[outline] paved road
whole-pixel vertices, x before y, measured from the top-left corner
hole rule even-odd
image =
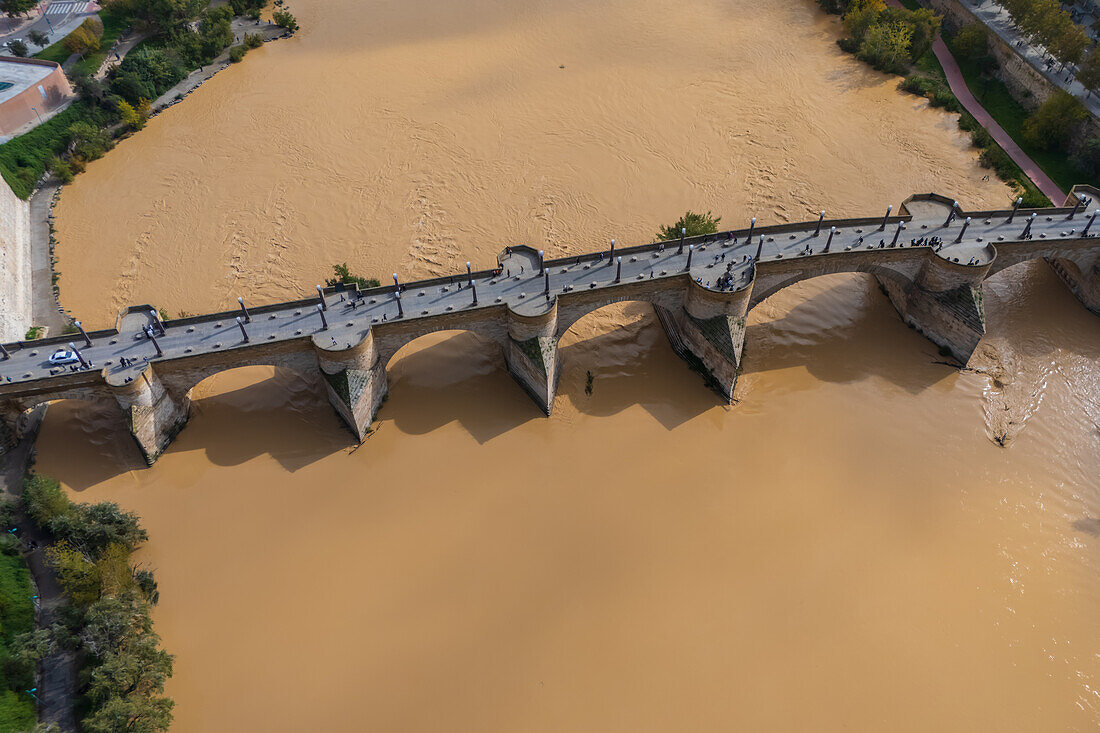
[[[4,44],[0,54],[11,55],[6,45],[10,40],[21,39],[28,43],[32,55],[42,49],[31,44],[27,37],[32,29],[48,34],[50,44],[59,41],[78,27],[87,17],[97,14],[100,8],[97,3],[88,1],[76,2],[69,0],[53,0],[44,6],[44,12],[30,24],[25,24],[14,31],[8,31],[6,25],[0,26],[4,31],[0,36],[0,44]]]
[[[801,257],[841,257],[852,250],[892,249],[897,217],[881,232],[877,223],[843,227],[830,238],[828,221],[818,236],[814,236],[815,222],[785,227],[783,232],[756,230],[750,241],[747,230],[711,235],[710,241],[695,240],[694,249],[674,242],[636,247],[612,261],[607,252],[551,261],[540,276],[537,256],[515,250],[498,271],[474,272],[471,286],[465,273],[427,283],[408,283],[398,297],[392,285],[362,292],[354,305],[343,295],[327,294],[324,324],[315,299],[258,308],[244,327],[247,343],[232,311],[172,323],[154,342],[144,331],[156,318],[147,312],[130,313],[122,320],[118,334],[111,331],[96,335],[89,347],[78,334],[72,339],[93,371],[103,370],[109,384],[129,383],[143,370],[146,362],[232,349],[251,344],[317,337],[324,346],[339,351],[359,342],[373,325],[506,304],[521,314],[535,315],[550,309],[554,295],[581,289],[614,288],[621,282],[684,276],[686,272],[711,290],[740,290],[750,285],[757,251],[762,262]],[[939,257],[962,264],[989,265],[988,243],[998,243],[1003,252],[1021,237],[1027,216],[1019,213],[1012,224],[1002,218],[971,221],[959,243],[963,223],[957,219],[948,227],[933,206],[906,226],[907,231],[898,238],[898,247],[931,246],[911,241],[915,237],[942,237]],[[59,345],[28,343],[6,345],[10,358],[0,360],[0,382],[4,385],[41,381],[45,389],[51,375],[67,375],[68,367],[50,367],[47,359]],[[1083,210],[1070,222],[1065,213],[1046,212],[1036,217],[1031,233],[1034,239],[1079,239],[1088,218]],[[730,281],[721,285],[718,278],[728,271]]]

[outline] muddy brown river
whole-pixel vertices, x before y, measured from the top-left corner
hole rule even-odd
[[[294,372],[246,367],[200,384],[191,422],[155,467],[146,470],[116,415],[75,401],[52,405],[39,444],[39,470],[58,476],[79,500],[114,500],[140,514],[152,537],[140,554],[161,583],[156,625],[178,662],[168,692],[177,701],[175,731],[685,731],[1090,731],[1100,720],[1100,319],[1083,308],[1041,262],[1007,269],[986,283],[987,334],[965,372],[941,364],[935,347],[903,324],[869,277],[823,277],[780,292],[751,312],[737,406],[724,406],[670,349],[651,311],[639,303],[606,308],[580,321],[563,339],[561,384],[553,418],[545,418],[502,368],[501,357],[472,334],[448,332],[417,340],[390,362],[390,393],[372,437],[356,447],[325,400]],[[151,302],[175,314],[299,296],[344,261],[363,274],[422,276],[489,261],[507,244],[532,243],[554,255],[643,240],[690,208],[763,223],[882,210],[913,192],[937,190],[973,207],[1005,204],[1012,192],[981,169],[954,121],[839,52],[836,23],[807,0],[461,1],[298,0],[299,35],[253,52],[78,176],[57,209],[62,303],[89,324],[106,325],[124,304]]]

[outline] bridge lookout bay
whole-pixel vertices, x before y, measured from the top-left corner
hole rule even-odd
[[[152,464],[188,421],[191,389],[211,375],[236,367],[262,365],[288,368],[323,379],[332,405],[359,440],[363,440],[387,391],[386,364],[404,345],[430,332],[468,329],[501,346],[509,372],[548,415],[552,410],[558,376],[557,349],[559,338],[582,316],[616,301],[651,302],[674,350],[731,403],[740,366],[748,311],[782,288],[821,275],[856,271],[872,274],[904,320],[960,363],[967,362],[985,331],[981,283],[992,274],[1028,260],[1044,258],[1086,308],[1100,315],[1100,244],[1095,243],[1097,212],[1087,206],[1099,192],[1079,185],[1061,208],[965,212],[953,200],[934,194],[910,196],[894,216],[831,220],[758,227],[754,218],[748,228],[618,249],[553,260],[526,246],[506,248],[494,269],[405,283],[394,274],[394,284],[361,291],[355,287],[319,288],[316,298],[249,308],[242,299],[237,310],[164,321],[151,305],[133,307],[120,315],[116,329],[4,345],[0,355],[0,415],[7,441],[19,435],[22,415],[45,403],[70,398],[117,403],[147,462]],[[77,365],[51,366],[50,355],[71,343]]]

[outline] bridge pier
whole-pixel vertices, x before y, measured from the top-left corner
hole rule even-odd
[[[1047,262],[1067,287],[1082,304],[1095,314],[1100,315],[1100,255],[1093,253],[1083,253],[1078,260],[1051,258],[1046,258]]]
[[[904,286],[895,281],[876,277],[904,321],[962,364],[966,364],[985,332],[985,318],[982,295],[982,283],[990,268],[989,264],[982,266],[965,266],[945,261],[939,257],[934,256],[925,262],[914,279]]]
[[[128,428],[135,440],[147,464],[152,465],[186,424],[189,415],[190,399],[186,394],[177,399],[173,397],[157,375],[153,364],[149,364],[133,381],[119,385],[111,384],[111,389],[122,412]]]
[[[558,323],[556,302],[549,312],[535,316],[525,316],[510,311],[508,321],[508,340],[503,349],[505,361],[510,374],[548,416],[552,413],[559,373],[557,357],[558,345],[556,333]]]
[[[369,331],[360,342],[349,349],[335,350],[327,348],[314,339],[318,365],[325,384],[330,403],[360,443],[364,440],[377,413],[388,392],[388,385],[385,368],[375,345],[373,333]]]
[[[708,290],[694,281],[690,281],[681,307],[677,309],[654,304],[654,308],[674,351],[695,370],[702,374],[708,386],[732,403],[737,377],[740,371],[745,332],[745,323],[751,295],[751,287],[735,292],[716,292]]]

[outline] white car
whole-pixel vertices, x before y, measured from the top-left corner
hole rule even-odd
[[[79,359],[75,353],[75,352],[67,350],[58,350],[51,355],[48,360],[51,365],[62,365],[78,363]]]

